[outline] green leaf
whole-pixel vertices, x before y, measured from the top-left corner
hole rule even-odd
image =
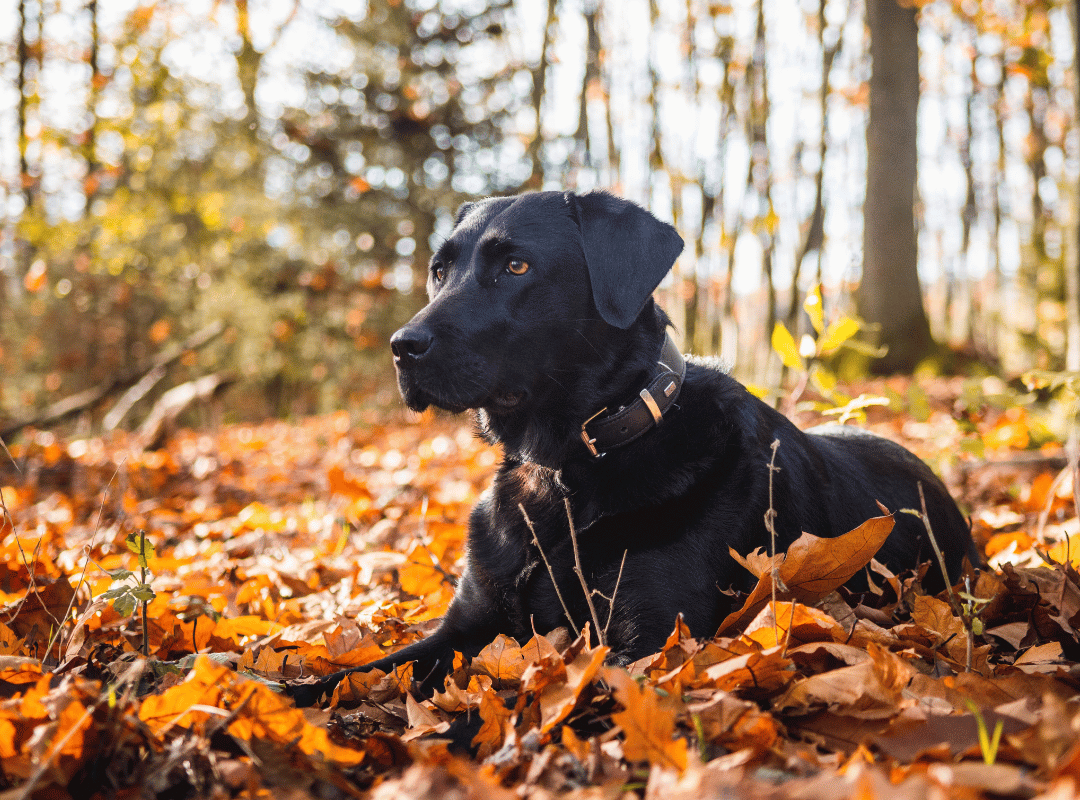
[[[778,353],[784,365],[791,369],[803,371],[805,368],[804,363],[797,344],[792,335],[781,322],[777,322],[774,328],[771,341],[773,349]]]
[[[137,556],[141,567],[144,569],[148,567],[148,559],[154,556],[155,552],[152,543],[147,539],[144,531],[135,531],[127,536],[125,540],[128,549]]]
[[[107,573],[113,581],[122,581],[131,578],[134,574],[129,570],[122,568],[115,570],[107,571]]]
[[[113,607],[121,617],[131,616],[135,609],[137,600],[128,593],[123,596],[116,598],[113,602]]]
[[[131,589],[131,595],[140,602],[149,602],[155,598],[156,596],[155,592],[146,584],[140,584]]]

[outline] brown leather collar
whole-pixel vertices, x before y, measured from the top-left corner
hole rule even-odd
[[[635,401],[604,417],[607,408],[602,409],[583,423],[581,427],[581,439],[594,457],[601,457],[605,452],[633,441],[661,422],[665,413],[672,407],[679,394],[685,377],[686,363],[670,335],[665,335],[665,340],[654,375]]]

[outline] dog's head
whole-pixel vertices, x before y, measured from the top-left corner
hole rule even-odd
[[[634,204],[602,192],[586,193],[541,192],[467,203],[460,208],[454,230],[431,259],[427,285],[430,303],[391,338],[400,389],[407,405],[418,411],[432,405],[453,411],[477,407],[494,416],[520,412],[537,399],[560,389],[569,392],[567,362],[575,351],[599,347],[603,338],[632,328],[651,301],[651,295],[682,249],[682,241],[675,229]]]

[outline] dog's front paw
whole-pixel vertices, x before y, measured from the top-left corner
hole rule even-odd
[[[307,707],[314,706],[324,696],[330,696],[341,679],[340,675],[332,675],[315,679],[301,679],[284,683],[282,687],[285,694],[292,699],[297,707]]]

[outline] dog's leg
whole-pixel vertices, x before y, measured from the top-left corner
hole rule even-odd
[[[395,668],[410,661],[415,662],[413,672],[414,680],[420,683],[422,693],[429,694],[439,687],[443,679],[452,667],[454,648],[448,643],[449,637],[441,628],[430,636],[390,655],[367,664],[336,672],[310,683],[293,683],[286,685],[284,691],[300,707],[312,706],[324,695],[331,695],[338,684],[350,674],[366,672],[377,669],[388,673]]]

